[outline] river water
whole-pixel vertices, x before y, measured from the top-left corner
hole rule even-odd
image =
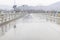
[[[0,26],[0,36],[2,36],[0,39],[3,40],[60,40],[60,19],[56,19],[50,18],[50,20],[48,16],[47,18],[47,16],[40,13],[41,14],[34,13],[36,14],[32,13],[28,15],[27,15],[22,18],[9,23],[4,25]],[[16,29],[14,29],[14,25],[16,25]]]

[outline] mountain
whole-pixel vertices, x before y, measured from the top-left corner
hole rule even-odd
[[[49,11],[50,10],[55,10],[60,11],[60,2],[59,2],[52,4],[47,7]]]
[[[60,11],[60,2],[57,2],[48,6],[38,6],[40,5],[36,6],[32,6],[24,5],[18,7],[18,9],[23,10],[23,9],[26,10],[33,10],[31,9],[36,10],[46,10],[44,11],[51,10],[49,11],[54,10],[52,11],[56,10],[54,11]]]
[[[39,10],[44,8],[44,6],[34,6],[22,5],[23,6],[18,6],[18,9],[23,10]]]
[[[19,6],[15,9],[20,10],[46,10],[44,11],[51,10],[49,11],[54,10],[52,11],[56,10],[54,11],[60,11],[60,2],[56,2],[56,3],[46,6],[39,6],[41,5],[35,6],[31,6],[25,5]],[[12,8],[12,6],[4,5],[0,5],[0,9],[7,10],[13,9]]]

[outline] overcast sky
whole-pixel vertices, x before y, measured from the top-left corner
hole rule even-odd
[[[44,6],[52,4],[60,1],[60,0],[15,0],[17,6],[18,5],[25,5],[23,4],[33,6],[40,5],[44,5]],[[14,4],[14,0],[0,0],[0,5],[13,5]]]

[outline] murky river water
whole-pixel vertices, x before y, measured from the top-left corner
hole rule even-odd
[[[18,36],[15,38],[18,38],[13,40],[17,40],[60,40],[59,38],[60,36],[60,32],[59,34],[60,30],[60,26],[59,28],[60,24],[60,18],[52,18],[45,16],[47,15],[40,14],[35,14],[37,13],[33,14],[30,14],[22,18],[23,19],[16,20],[7,24],[0,26],[0,36],[4,36],[7,32],[13,28],[14,28],[14,25],[20,26],[16,29],[20,31],[15,31],[17,32],[16,36]],[[14,39],[12,37],[12,40]],[[59,25],[58,26],[58,24],[59,24]],[[20,39],[19,38],[20,36]]]
[[[0,26],[0,36],[4,36],[6,32],[7,33],[11,28],[14,28],[14,26],[16,22],[17,21],[13,21],[11,22]]]

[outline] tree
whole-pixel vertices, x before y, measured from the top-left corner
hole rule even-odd
[[[17,5],[13,5],[14,11],[16,11]]]

